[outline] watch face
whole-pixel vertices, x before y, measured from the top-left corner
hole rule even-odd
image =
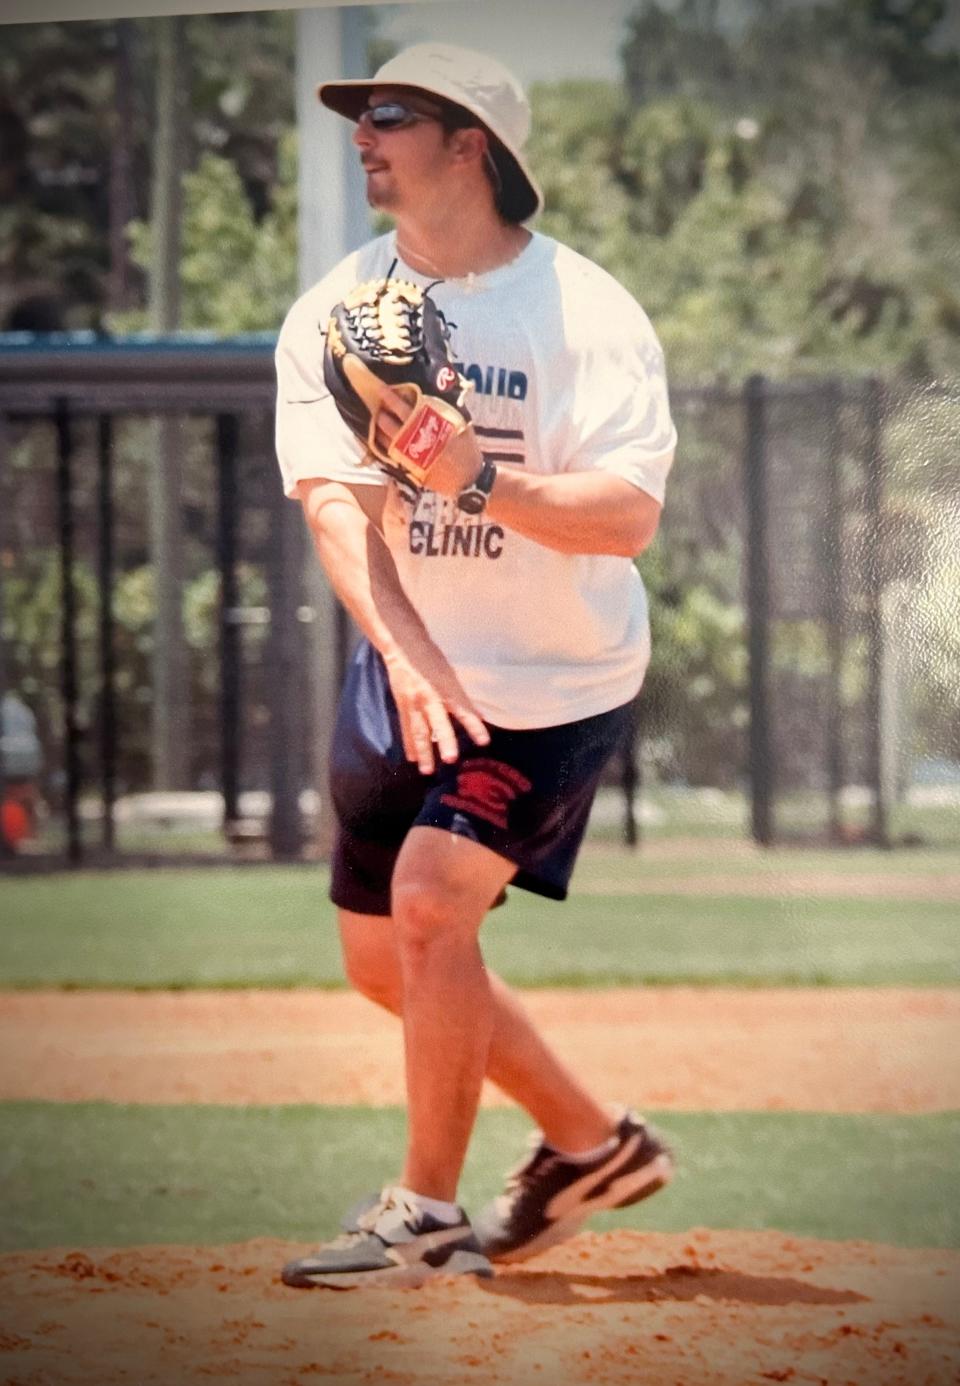
[[[457,503],[460,510],[468,514],[479,514],[485,507],[488,498],[482,491],[475,489],[468,489],[459,495]]]

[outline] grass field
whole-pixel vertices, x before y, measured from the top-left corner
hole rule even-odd
[[[390,1179],[403,1144],[404,1116],[398,1109],[331,1108],[127,1107],[96,1103],[0,1105],[0,1143],[5,1190],[0,1249],[169,1243],[214,1244],[268,1235],[303,1241],[333,1231],[344,1209],[362,1193]],[[596,1230],[617,1226],[675,1232],[697,1226],[758,1229],[772,1226],[792,1233],[920,1246],[960,1246],[960,1192],[956,1154],[960,1133],[960,1114],[921,1117],[672,1112],[652,1115],[679,1151],[679,1171],[669,1191],[646,1204],[594,1219]],[[481,1112],[462,1183],[461,1200],[474,1210],[500,1189],[504,1170],[521,1153],[528,1122],[514,1111]]]
[[[651,843],[638,853],[595,846],[581,858],[574,901],[563,909],[518,890],[484,925],[484,947],[490,964],[521,985],[695,984],[956,985],[960,980],[960,933],[956,898],[924,885],[960,871],[957,853],[934,847],[899,852],[752,850],[742,841],[701,839],[686,848]],[[0,1104],[0,1168],[3,1172],[2,1248],[179,1242],[214,1243],[267,1235],[306,1241],[328,1231],[356,1194],[389,1178],[403,1142],[404,1116],[397,1108],[172,1107],[9,1102]],[[344,984],[323,869],[281,868],[86,872],[3,880],[0,933],[0,987],[245,987]],[[596,1226],[780,1228],[793,1233],[931,1246],[960,1246],[959,1115],[919,1116],[669,1112],[659,1120],[681,1154],[680,1174],[670,1192],[647,1205],[599,1219]],[[491,1195],[521,1151],[527,1121],[512,1111],[482,1111],[463,1183],[463,1202],[474,1207]]]
[[[482,937],[489,964],[521,985],[705,984],[792,985],[947,985],[960,983],[960,931],[953,899],[888,899],[883,882],[894,874],[929,878],[958,865],[953,856],[937,851],[899,854],[783,851],[765,854],[715,849],[672,860],[669,856],[608,851],[586,855],[577,876],[575,899],[564,908],[523,891],[512,891],[509,906],[490,915]],[[4,880],[0,938],[0,987],[210,987],[343,985],[337,938],[323,869],[300,866],[84,873]],[[844,896],[839,887],[850,870],[869,871],[875,884],[869,893]],[[671,880],[682,874],[687,884],[704,877],[703,891],[693,896],[671,892]],[[789,876],[793,893],[749,894],[757,881],[773,887]],[[721,872],[733,882],[720,894],[704,878]]]

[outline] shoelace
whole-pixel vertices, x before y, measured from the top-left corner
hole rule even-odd
[[[343,1250],[348,1249],[370,1234],[378,1235],[376,1229],[378,1222],[385,1212],[395,1210],[401,1215],[404,1221],[414,1221],[419,1214],[415,1205],[394,1188],[385,1188],[376,1203],[359,1216],[355,1230],[343,1232],[326,1244],[330,1249]]]
[[[376,1232],[377,1223],[386,1212],[394,1211],[399,1214],[404,1222],[415,1223],[420,1215],[417,1205],[397,1189],[391,1187],[383,1190],[377,1203],[358,1218],[358,1228],[365,1232]]]
[[[533,1169],[540,1164],[536,1171],[538,1177],[555,1157],[548,1154],[541,1162],[539,1157],[544,1149],[543,1134],[537,1130],[530,1134],[527,1143],[531,1152],[507,1173],[504,1192],[496,1200],[501,1212],[510,1212],[532,1182]]]

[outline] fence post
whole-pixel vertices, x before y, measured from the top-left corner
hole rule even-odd
[[[269,476],[270,529],[269,601],[270,605],[268,698],[270,725],[271,816],[269,826],[270,851],[274,859],[298,858],[303,839],[299,808],[303,760],[309,731],[301,697],[303,636],[298,618],[299,592],[304,563],[304,528],[301,510],[285,496],[276,476]]]
[[[100,414],[98,420],[98,583],[100,679],[100,753],[102,808],[102,848],[109,854],[115,849],[116,737],[115,664],[113,606],[114,535],[113,490],[113,422],[110,414]]]
[[[639,757],[640,733],[638,700],[634,700],[630,712],[630,716],[621,751],[621,787],[624,799],[624,813],[623,836],[626,846],[635,847],[640,843],[640,827],[636,809],[636,797],[642,783],[642,769]]]
[[[884,770],[884,747],[888,732],[883,688],[885,635],[883,605],[884,576],[883,509],[885,472],[882,436],[884,417],[884,399],[882,382],[873,376],[866,385],[865,507],[867,514],[867,552],[865,556],[866,620],[868,674],[867,705],[869,746],[868,759],[870,782],[873,796],[870,835],[872,841],[879,846],[889,847],[889,787]]]
[[[0,813],[6,796],[5,777],[5,762],[2,738],[4,733],[3,704],[5,694],[7,690],[6,657],[3,632],[5,611],[3,585],[3,535],[0,531]],[[6,465],[8,448],[7,419],[5,413],[0,413],[0,497],[4,496],[4,474]],[[0,822],[0,860],[12,857],[14,853],[13,845],[8,842]]]
[[[844,778],[842,699],[842,668],[844,648],[844,603],[842,548],[842,521],[844,500],[841,474],[842,458],[841,414],[842,388],[838,379],[827,381],[824,400],[826,436],[827,500],[825,515],[823,590],[824,613],[827,623],[828,668],[827,681],[827,725],[826,729],[829,812],[828,830],[831,841],[839,843],[843,835],[841,796]]]
[[[57,438],[57,488],[61,602],[61,693],[63,705],[65,745],[65,808],[67,828],[67,852],[69,864],[76,867],[82,863],[83,849],[79,818],[80,769],[77,676],[76,627],[76,590],[74,578],[74,527],[72,462],[73,442],[68,400],[62,397],[57,399],[55,407],[55,422]]]
[[[220,724],[221,780],[224,826],[227,830],[239,817],[239,803],[240,628],[238,622],[238,591],[236,567],[237,471],[238,423],[234,414],[217,414],[216,421],[218,515],[217,538],[217,556],[220,579]]]
[[[746,379],[744,390],[745,442],[744,467],[747,519],[746,571],[747,583],[750,724],[749,731],[749,764],[751,787],[751,831],[753,840],[765,847],[773,842],[773,769],[771,751],[769,707],[769,640],[770,614],[767,487],[766,384],[763,375],[755,374]]]

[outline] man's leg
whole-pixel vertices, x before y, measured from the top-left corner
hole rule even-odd
[[[609,1136],[613,1123],[609,1109],[595,1099],[537,1031],[516,995],[497,975],[487,971],[493,1006],[493,1024],[488,1053],[486,1076],[529,1113],[550,1143],[557,1149],[574,1152],[593,1148]],[[375,1003],[401,1017],[403,1010],[403,991],[394,921],[388,917],[361,915],[341,909],[339,919],[345,969],[352,985]]]
[[[394,872],[391,896],[403,989],[403,1021],[408,1115],[408,1141],[402,1184],[416,1193],[454,1203],[460,1172],[475,1120],[494,1021],[493,1001],[477,938],[488,907],[514,873],[512,864],[482,845],[435,828],[414,827],[404,842]]]

